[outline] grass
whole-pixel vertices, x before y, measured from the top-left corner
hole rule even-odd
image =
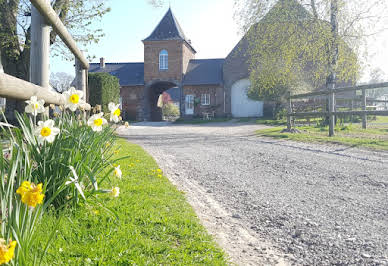
[[[158,166],[153,159],[138,146],[130,143],[123,139],[119,139],[116,144],[118,151],[116,157],[131,156],[119,162],[123,175],[121,180],[113,178],[99,187],[111,188],[119,185],[121,194],[117,199],[106,195],[97,196],[102,206],[85,204],[76,210],[66,210],[58,215],[50,214],[44,216],[43,223],[38,227],[39,243],[46,243],[50,235],[46,232],[57,231],[43,263],[45,265],[178,265],[226,265],[225,255],[216,245],[200,223],[194,212],[185,200],[183,193],[178,191],[163,175],[159,176],[156,172]],[[118,217],[109,212],[106,208],[112,210]]]
[[[286,139],[304,142],[310,142],[327,143],[340,144],[357,147],[361,147],[379,150],[388,150],[388,127],[386,126],[375,125],[365,130],[361,128],[361,124],[352,124],[354,125],[349,125],[337,127],[334,137],[328,137],[328,127],[308,126],[297,127],[302,133],[280,133],[286,127],[276,127],[257,131],[257,135],[262,136],[280,139]]]
[[[204,120],[201,118],[196,118],[189,120],[179,119],[174,122],[176,124],[204,124],[211,123],[222,122],[226,122],[232,120],[229,118],[213,118],[209,120]]]
[[[261,124],[273,126],[286,125],[287,121],[286,119],[280,119],[280,120],[265,118],[258,118],[256,121],[257,124]]]

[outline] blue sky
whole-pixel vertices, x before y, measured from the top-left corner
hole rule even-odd
[[[149,4],[147,0],[109,0],[106,5],[111,7],[112,11],[105,16],[101,22],[96,21],[95,26],[103,29],[106,35],[98,44],[94,44],[87,47],[89,55],[96,56],[93,62],[97,62],[100,57],[105,57],[107,62],[143,62],[143,43],[140,41],[149,36],[167,11],[169,6],[169,1],[165,0],[164,6],[160,8],[156,8]],[[237,24],[233,18],[233,6],[234,0],[170,0],[171,7],[187,38],[191,39],[193,47],[197,50],[196,58],[224,58],[230,52],[240,39],[241,35]],[[73,62],[67,62],[58,56],[51,59],[51,72],[66,72],[73,75],[74,71]]]

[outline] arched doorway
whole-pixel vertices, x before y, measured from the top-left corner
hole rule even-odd
[[[152,121],[161,121],[163,120],[163,116],[162,109],[160,105],[158,106],[159,97],[166,91],[170,89],[175,87],[179,87],[180,86],[176,83],[171,81],[157,81],[152,83],[148,86],[146,86],[145,97],[144,96],[145,104],[145,120]]]

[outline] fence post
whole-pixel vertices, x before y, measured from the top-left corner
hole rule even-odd
[[[40,14],[38,10],[33,6],[31,8],[31,39],[30,62],[30,82],[43,87],[49,88],[49,57],[50,35],[50,26],[46,24],[45,20]],[[50,0],[45,0],[49,6],[50,4]]]
[[[334,136],[335,118],[334,114],[333,114],[335,111],[335,94],[334,92],[330,92],[329,97],[329,136]]]
[[[87,97],[86,84],[87,84],[86,77],[86,70],[83,68],[82,67],[81,63],[76,57],[75,59],[75,72],[76,76],[75,79],[76,89],[81,90],[83,91],[84,97],[83,95],[83,100],[87,101]]]
[[[364,89],[362,89],[362,110],[365,111],[367,110],[366,92],[366,90]],[[362,128],[365,129],[367,128],[367,115],[365,112],[362,116]]]
[[[291,92],[289,92],[288,97],[288,103],[287,110],[288,108],[287,121],[287,130],[290,131],[291,131],[292,127],[292,119],[291,115],[292,111],[292,105]]]

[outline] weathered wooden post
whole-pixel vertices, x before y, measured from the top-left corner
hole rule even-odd
[[[4,71],[2,63],[1,50],[0,51],[0,73],[4,73]]]
[[[82,90],[84,94],[83,99],[86,103],[87,99],[87,89],[86,91],[87,85],[87,80],[86,71],[82,66],[81,62],[76,58],[75,59],[75,77],[76,89],[81,90]]]
[[[31,14],[31,38],[30,61],[30,82],[43,87],[49,88],[49,57],[50,35],[50,26],[46,23],[44,18],[40,14],[38,10],[32,5]],[[46,4],[50,5],[50,0],[44,0]]]
[[[362,89],[362,110],[365,112],[367,109],[366,92],[366,90],[364,89]],[[363,113],[362,118],[362,128],[365,129],[367,128],[367,114],[365,113]]]
[[[334,111],[335,113],[335,94],[334,92],[330,92],[329,97],[329,136],[334,136],[335,120]]]
[[[288,108],[287,121],[287,130],[290,132],[292,128],[292,115],[291,117],[292,109],[292,105],[291,92],[289,92],[288,97],[288,103],[287,110]]]

